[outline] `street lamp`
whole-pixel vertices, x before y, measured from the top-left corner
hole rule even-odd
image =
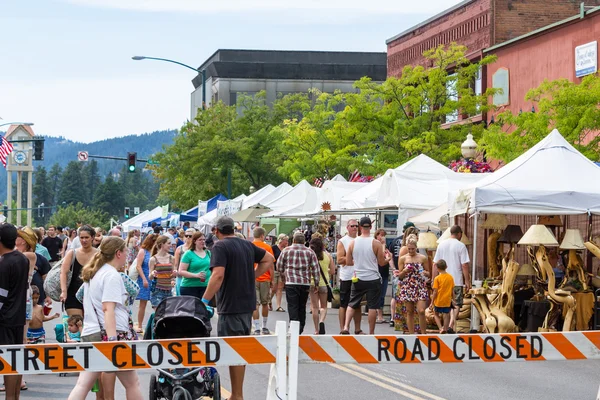
[[[199,71],[198,69],[186,64],[174,60],[162,58],[142,56],[132,56],[132,60],[138,61],[143,60],[154,60],[167,62],[176,64],[192,70],[196,72],[201,74],[202,78],[202,108],[205,109],[206,99],[205,91],[206,77],[205,70]]]

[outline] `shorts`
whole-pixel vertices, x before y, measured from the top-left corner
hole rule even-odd
[[[381,293],[381,279],[374,279],[376,280],[364,281],[360,280],[357,282],[352,284],[349,306],[354,309],[360,309],[363,296],[366,294],[368,310],[374,310],[379,308],[380,297]]]
[[[464,300],[464,294],[463,287],[461,286],[454,286],[453,291],[453,301],[454,305],[460,308],[463,304]]]
[[[281,283],[283,283],[283,278],[280,273],[281,272],[276,271],[274,272],[274,276],[273,283],[275,288]]]
[[[340,279],[340,284],[339,288],[340,292],[340,307],[343,308],[347,308],[350,300],[351,291],[352,287],[352,281],[350,280],[345,281],[341,280]]]
[[[172,291],[170,290],[166,290],[156,289],[151,292],[151,296],[150,300],[152,308],[156,308],[160,302],[164,299],[172,296]]]
[[[319,295],[321,293],[327,293],[327,286],[320,286],[318,287],[318,291]],[[311,288],[314,288],[314,286],[311,286]]]
[[[271,299],[270,294],[270,281],[260,281],[255,282],[256,296],[256,305],[268,305]]]
[[[241,314],[219,314],[218,320],[217,333],[219,337],[236,336],[249,336],[251,331],[252,313],[243,313]]]
[[[9,327],[0,325],[0,345],[19,345],[23,344],[24,326],[11,326]]]
[[[27,335],[27,344],[38,344],[45,343],[45,332],[44,327],[36,329],[28,328]]]
[[[434,309],[436,313],[445,314],[451,313],[452,307],[440,307],[434,306]]]

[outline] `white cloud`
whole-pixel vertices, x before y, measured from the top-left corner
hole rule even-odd
[[[214,1],[192,0],[63,0],[73,4],[87,6],[154,12],[183,12],[204,13],[237,12],[256,12],[293,10],[316,11],[327,10],[345,14],[349,12],[358,12],[372,14],[430,14],[440,12],[460,2],[460,0],[429,0],[425,1],[377,0],[366,1],[362,0],[306,0],[300,1],[278,0],[220,0]]]
[[[83,79],[27,82],[11,80],[0,81],[0,109],[6,119],[9,115],[12,120],[21,120],[35,123],[34,130],[38,135],[63,136],[74,141],[89,142],[114,137],[166,129],[179,129],[189,116],[190,97],[193,87],[189,80],[148,76],[139,76],[134,78],[102,79]]]

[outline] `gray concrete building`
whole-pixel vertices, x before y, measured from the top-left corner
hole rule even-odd
[[[218,50],[198,68],[199,73],[192,81],[195,89],[191,95],[191,120],[195,118],[198,110],[204,102],[208,108],[212,103],[220,101],[228,105],[235,105],[239,95],[244,93],[252,95],[264,90],[270,105],[279,96],[291,93],[306,92],[313,87],[323,92],[333,92],[337,90],[344,92],[356,92],[353,83],[366,75],[378,82],[385,81],[387,74],[387,53],[370,52],[283,51],[243,50]]]

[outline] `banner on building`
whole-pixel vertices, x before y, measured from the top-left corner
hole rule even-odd
[[[592,42],[588,43],[575,47],[575,69],[576,77],[582,77],[590,74],[597,73],[598,67],[597,41]]]
[[[241,210],[242,205],[242,201],[225,200],[227,201],[217,201],[217,216],[228,216],[233,214]]]

